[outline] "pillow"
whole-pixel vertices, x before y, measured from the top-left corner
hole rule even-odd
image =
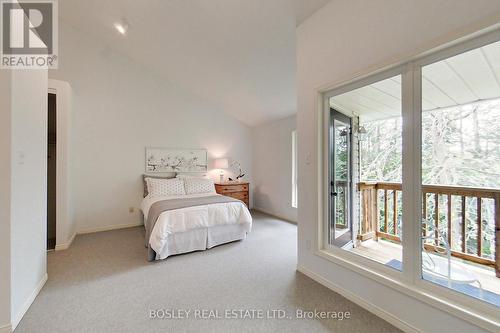
[[[212,179],[208,178],[184,178],[184,183],[186,194],[191,194],[212,193],[216,194],[215,189],[214,182]]]
[[[168,179],[175,178],[176,174],[174,173],[172,173],[168,175],[156,176],[152,176],[144,174],[143,175],[143,197],[146,197],[148,194],[148,190],[147,185],[146,178],[159,179]]]
[[[150,178],[146,178],[148,190],[148,194],[153,197],[162,196],[173,196],[184,195],[186,194],[183,181],[179,179],[166,179]]]

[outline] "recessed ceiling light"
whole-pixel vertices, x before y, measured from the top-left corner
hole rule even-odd
[[[118,22],[114,24],[114,26],[119,33],[123,35],[126,35],[129,27],[128,23],[124,20],[120,21],[122,22]]]

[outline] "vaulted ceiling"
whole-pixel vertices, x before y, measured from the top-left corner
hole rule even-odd
[[[295,27],[330,0],[150,0],[146,1],[118,0],[60,0],[59,5],[59,14],[62,20],[83,32],[104,40],[110,47],[166,79],[195,94],[220,106],[221,110],[252,126],[290,115],[296,112],[296,74]],[[124,20],[130,25],[126,37],[118,34],[113,24]]]

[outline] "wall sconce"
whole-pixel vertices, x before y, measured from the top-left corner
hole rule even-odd
[[[357,125],[357,127],[355,129],[355,133],[357,133],[359,142],[360,141],[363,141],[367,132],[366,128],[362,125]]]

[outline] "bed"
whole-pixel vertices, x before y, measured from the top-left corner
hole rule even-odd
[[[145,231],[145,244],[148,249],[148,261],[161,260],[173,255],[195,251],[205,250],[226,243],[244,239],[251,230],[252,226],[252,218],[247,207],[242,201],[216,194],[212,181],[205,178],[190,178],[173,180],[172,178],[152,178],[145,176],[145,196],[141,204],[141,210],[143,214]]]

